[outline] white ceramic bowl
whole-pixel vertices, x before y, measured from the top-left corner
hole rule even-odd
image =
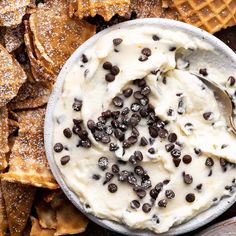
[[[68,72],[81,56],[84,50],[85,50],[95,43],[101,36],[112,30],[125,27],[129,27],[135,25],[151,25],[164,28],[175,31],[177,30],[182,31],[188,34],[201,39],[213,45],[218,52],[224,56],[226,64],[230,63],[236,65],[236,54],[222,42],[217,38],[202,30],[188,24],[172,20],[155,18],[151,18],[147,19],[139,19],[122,23],[109,28],[95,35],[88,40],[76,50],[66,63],[60,73],[48,103],[45,122],[45,141],[46,153],[51,170],[60,186],[71,202],[89,218],[96,223],[106,228],[126,235],[149,236],[160,235],[162,236],[177,235],[192,231],[206,224],[214,219],[228,209],[236,200],[236,192],[230,197],[224,198],[216,205],[201,213],[187,222],[173,227],[167,233],[158,234],[145,230],[134,230],[124,225],[112,221],[100,219],[91,215],[86,213],[77,195],[67,187],[55,162],[53,156],[53,145],[52,141],[53,125],[52,118],[55,105],[60,96],[64,80]]]

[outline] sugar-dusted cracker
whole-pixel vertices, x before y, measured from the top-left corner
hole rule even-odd
[[[3,180],[1,180],[3,197],[5,202],[8,222],[11,235],[15,236],[22,235],[28,219],[31,209],[33,203],[34,197],[36,190],[36,188],[31,186],[25,185],[20,184],[22,183],[15,182],[17,183],[13,183]]]
[[[7,236],[8,226],[8,222],[6,212],[6,208],[5,203],[2,192],[1,187],[1,182],[0,184],[0,235],[3,236]]]
[[[27,81],[27,82],[23,84],[18,93],[16,97],[7,105],[10,110],[20,110],[25,109],[36,108],[40,107],[44,105],[48,102],[48,100],[50,93],[50,89],[46,87],[43,83],[39,82],[33,82]]]
[[[21,86],[26,80],[26,75],[24,71],[20,65],[7,51],[1,44],[0,46],[0,59],[1,63],[0,70],[0,107],[2,107],[8,103],[11,99],[15,97],[18,92],[18,91]]]
[[[30,236],[54,236],[55,232],[55,230],[47,229],[45,229],[41,228],[41,227],[38,220],[34,217],[30,216],[31,220],[32,227],[30,232]]]
[[[26,12],[27,7],[30,3],[30,0],[1,0],[0,3],[0,26],[4,26],[8,27],[15,26],[19,25],[22,21],[22,19]]]
[[[57,189],[58,185],[55,180],[52,174],[48,165],[45,153],[44,143],[43,136],[44,122],[45,108],[40,108],[38,109],[30,110],[19,112],[17,112],[18,117],[19,128],[18,135],[15,139],[13,147],[11,151],[9,162],[9,170],[7,173],[1,174],[3,180],[7,180],[13,182],[20,182],[24,184],[29,184],[33,186],[49,188],[50,189]]]
[[[130,0],[92,0],[94,1],[86,0],[77,0],[77,5],[75,0],[70,0],[70,12],[69,10],[70,15],[74,12],[78,17],[82,19],[82,18],[90,16],[101,15],[104,19],[105,21],[109,21],[115,14],[119,14],[121,16],[125,15],[128,11],[129,10]]]
[[[7,50],[7,51],[11,53],[12,52],[21,46],[24,42],[24,27],[22,23],[15,28],[7,28],[4,37],[5,46]]]
[[[1,109],[0,107],[0,171],[5,169],[6,168],[8,164],[6,160],[6,153],[10,152],[9,151],[8,140],[9,133],[8,116],[8,111],[6,107],[2,107]]]

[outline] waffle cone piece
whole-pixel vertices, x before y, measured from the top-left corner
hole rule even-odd
[[[105,19],[103,20],[108,21],[116,14],[118,14],[122,16],[126,13],[128,12],[129,8],[130,0],[76,0],[71,0],[70,3],[70,15],[72,16],[74,12],[78,17],[82,19],[82,18],[90,16],[95,16],[96,14],[100,15]]]
[[[53,176],[52,175],[47,162],[44,145],[43,134],[45,108],[38,108],[40,109],[17,112],[19,127],[19,135],[15,139],[15,141],[11,151],[9,162],[9,172],[2,174],[2,179],[11,182],[19,182],[24,184],[28,184],[33,186],[49,188],[50,189],[54,189],[59,188]]]
[[[12,236],[18,236],[22,235],[22,233],[26,225],[31,209],[33,202],[36,189],[35,187],[19,184],[21,183],[12,183],[7,181],[1,180],[2,186],[2,191],[5,202],[6,208],[7,217],[9,225],[10,232]]]
[[[49,229],[45,229],[40,226],[39,222],[35,217],[31,217],[31,219],[32,227],[30,232],[30,236],[54,236],[55,232],[55,230]]]

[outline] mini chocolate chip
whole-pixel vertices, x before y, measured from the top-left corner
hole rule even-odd
[[[228,163],[226,159],[222,158],[220,158],[220,163],[221,167],[225,167],[227,164]]]
[[[177,47],[173,46],[169,48],[169,51],[175,51],[177,49],[175,48]]]
[[[148,129],[149,129],[149,133],[152,138],[156,138],[158,135],[158,129],[155,127],[149,126]]]
[[[132,88],[128,88],[124,90],[123,91],[123,95],[127,98],[131,96],[133,92],[133,89]]]
[[[131,174],[127,177],[127,182],[132,185],[134,185],[138,182],[137,181],[136,177]]]
[[[176,168],[177,167],[178,167],[181,161],[182,160],[178,158],[175,158],[174,157],[173,162]]]
[[[127,142],[131,145],[135,144],[137,141],[137,137],[131,136],[127,139]]]
[[[121,130],[117,129],[114,131],[114,133],[115,137],[120,141],[124,141],[125,135]]]
[[[221,149],[223,149],[227,147],[228,145],[227,144],[223,144],[221,147]]]
[[[73,111],[81,111],[82,105],[82,100],[76,99],[75,97],[73,105],[72,104],[72,108],[75,110]]]
[[[120,130],[124,132],[127,131],[128,127],[124,124],[120,123],[118,127]]]
[[[208,157],[205,162],[205,165],[209,167],[212,167],[214,164],[214,160],[212,158]]]
[[[131,111],[136,112],[138,112],[140,109],[140,104],[136,103],[135,103],[131,104],[131,105],[130,109],[131,107]]]
[[[121,44],[123,40],[124,39],[119,38],[115,38],[114,40],[113,38],[113,42],[114,46],[117,46]]]
[[[116,145],[118,144],[110,143],[109,148],[109,150],[113,152],[119,149],[120,148]]]
[[[203,68],[199,70],[199,74],[204,75],[202,76],[207,76],[208,74],[207,69],[205,68]]]
[[[88,59],[86,55],[84,54],[82,54],[82,61],[83,63],[87,63],[88,61]]]
[[[174,110],[170,108],[167,112],[168,117],[169,116],[173,116],[174,114]]]
[[[196,155],[201,155],[202,153],[201,149],[197,148],[194,148],[194,151]]]
[[[151,56],[152,53],[150,49],[148,48],[143,48],[141,52],[142,54],[148,57]]]
[[[149,86],[147,84],[146,86],[142,88],[141,93],[142,95],[146,96],[150,94],[151,92],[151,90]]]
[[[173,199],[175,196],[175,192],[174,194],[173,190],[166,190],[165,192],[165,196],[169,199]]]
[[[167,81],[166,77],[163,77],[162,82],[164,84],[168,83],[167,82]]]
[[[63,149],[63,145],[60,143],[56,143],[54,146],[54,151],[58,153],[62,151]]]
[[[132,127],[132,131],[131,136],[138,137],[139,135],[139,131],[136,129],[138,128]]]
[[[187,164],[191,163],[192,159],[193,158],[189,155],[184,155],[182,159],[185,164]]]
[[[158,132],[158,136],[163,139],[167,138],[168,134],[168,131],[165,129],[160,129]]]
[[[138,209],[140,206],[140,202],[137,200],[133,200],[132,202],[131,200],[130,207],[133,209]]]
[[[136,190],[135,191],[137,195],[140,199],[144,198],[146,195],[146,191],[144,190],[145,189],[139,188]]]
[[[112,183],[108,185],[108,191],[112,193],[113,193],[117,192],[118,188],[116,184]]]
[[[144,203],[142,207],[143,212],[148,213],[151,211],[152,206],[148,203]]]
[[[108,82],[113,82],[115,80],[115,76],[113,74],[109,73],[105,75],[105,80]]]
[[[158,202],[158,206],[161,207],[165,208],[167,205],[167,200],[165,199],[163,199]]]
[[[159,41],[160,39],[157,35],[153,35],[152,38],[154,41]]]
[[[196,187],[196,189],[200,191],[201,190],[203,185],[202,184],[198,184]]]
[[[152,222],[157,223],[155,224],[159,224],[160,223],[160,219],[159,218],[155,213],[152,217]]]
[[[229,84],[230,86],[234,86],[236,81],[235,78],[236,77],[230,76],[228,79]]]
[[[136,91],[136,93],[135,91],[133,95],[135,99],[139,100],[143,98],[145,96],[143,95],[142,95],[140,91]]]
[[[71,138],[72,136],[72,132],[70,128],[67,128],[63,130],[63,133],[66,138]]]
[[[212,117],[213,113],[211,112],[207,112],[203,113],[203,118],[206,120],[212,120]]]
[[[142,177],[141,186],[142,187],[145,189],[151,188],[152,186],[150,179],[146,179],[145,176],[143,179]]]
[[[163,184],[167,185],[170,181],[171,180],[167,179],[163,181]]]
[[[105,181],[103,182],[103,186],[104,185],[110,181],[114,176],[115,175],[109,172],[108,171],[105,175]]]
[[[115,75],[114,76],[118,75],[120,71],[119,67],[115,66],[111,66],[113,67],[110,69],[111,74]]]
[[[85,139],[87,140],[81,140],[80,143],[83,148],[90,148],[91,147],[91,143],[90,139]]]
[[[151,189],[149,194],[150,194],[151,197],[155,200],[156,200],[159,194],[159,192],[154,188],[155,189]]]
[[[97,174],[93,174],[92,179],[97,180],[98,180],[102,177],[101,176]]]
[[[70,156],[66,155],[67,156],[63,156],[60,161],[61,161],[61,165],[66,165],[70,160]]]
[[[109,110],[105,110],[107,111],[102,112],[102,117],[106,119],[109,119],[111,116],[111,111]]]
[[[148,111],[146,107],[142,107],[139,112],[142,117],[147,117],[149,115]]]
[[[195,201],[195,195],[192,193],[188,193],[190,194],[187,194],[185,198],[187,202],[191,202],[190,203]]]
[[[148,151],[150,154],[155,154],[155,150],[152,146],[152,148],[149,148]]]
[[[117,164],[113,164],[111,170],[112,168],[112,172],[115,174],[118,174],[120,170],[118,165]]]
[[[101,142],[105,144],[109,143],[111,140],[109,136],[107,135],[106,135],[102,137]]]
[[[111,115],[113,119],[118,119],[120,114],[120,111],[113,111],[112,110]]]
[[[104,171],[104,170],[108,168],[108,166],[109,162],[107,157],[101,157],[100,159],[99,157],[98,164],[99,168]]]
[[[210,169],[208,176],[208,177],[212,176],[212,169]]]
[[[140,144],[140,146],[146,146],[148,144],[148,140],[144,137],[141,137]]]
[[[176,142],[177,140],[177,135],[174,133],[170,133],[168,137],[168,141],[172,143]]]
[[[134,155],[131,155],[129,159],[129,162],[134,165],[138,164],[137,163],[137,161]]]
[[[136,117],[132,116],[129,120],[129,124],[133,127],[137,126],[139,122],[140,121],[138,117]]]
[[[143,155],[141,151],[136,151],[135,150],[134,155],[137,161],[142,161],[143,159]]]
[[[143,176],[145,172],[143,168],[144,167],[138,166],[137,165],[134,169],[135,174],[137,174],[139,176]]]
[[[158,194],[162,191],[163,187],[163,183],[162,182],[158,183],[155,187],[155,189],[158,193]]]
[[[118,128],[120,123],[118,120],[113,120],[112,119],[111,124],[113,128]]]
[[[126,107],[122,110],[121,115],[125,116],[126,115],[130,112],[130,109],[127,107]]]
[[[111,63],[107,61],[105,63],[104,61],[103,68],[106,70],[110,70],[112,67],[112,63]]]
[[[232,186],[225,186],[225,190],[232,191],[233,187],[232,189]]]
[[[149,102],[149,98],[145,96],[146,97],[141,98],[139,101],[139,102],[142,106],[146,106]]]
[[[112,99],[113,104],[117,107],[123,107],[123,99],[121,97],[117,96]]]
[[[170,144],[166,144],[165,147],[166,151],[169,152],[173,150],[175,146],[173,143],[168,143]]]
[[[190,184],[194,181],[193,180],[192,176],[188,174],[185,174],[183,175],[184,181],[186,184]]]
[[[136,84],[139,85],[137,86],[141,88],[145,86],[146,84],[146,83],[145,79],[138,79],[133,81],[135,85]]]
[[[173,149],[171,152],[171,156],[174,158],[179,158],[181,155],[181,151],[178,149]]]

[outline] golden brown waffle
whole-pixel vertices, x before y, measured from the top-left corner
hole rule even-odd
[[[38,108],[40,109],[17,112],[17,114],[19,117],[19,134],[16,138],[12,150],[10,157],[9,164],[10,167],[7,173],[2,174],[2,179],[7,180],[13,182],[18,182],[33,185],[31,186],[43,187],[51,189],[59,188],[53,176],[52,175],[47,162],[44,145],[43,134],[44,121],[45,109],[43,108]]]
[[[0,235],[3,236],[7,236],[8,224],[6,212],[5,201],[4,201],[2,192],[1,187],[1,182],[0,185]]]
[[[22,235],[22,233],[24,229],[28,219],[31,209],[33,203],[34,197],[36,190],[36,188],[18,183],[12,183],[7,181],[1,180],[2,186],[2,191],[5,202],[8,222],[11,235]]]
[[[115,14],[118,14],[122,16],[126,13],[128,12],[129,8],[130,0],[76,0],[70,0],[70,15],[72,15],[75,11],[75,15],[82,19],[82,18],[90,16],[94,16],[97,14],[103,16],[103,17],[105,21],[109,21]]]
[[[9,152],[8,137],[9,133],[8,118],[8,111],[6,107],[2,107],[1,109],[0,107],[0,170],[2,170],[6,168],[7,167],[6,154],[7,153]]]

